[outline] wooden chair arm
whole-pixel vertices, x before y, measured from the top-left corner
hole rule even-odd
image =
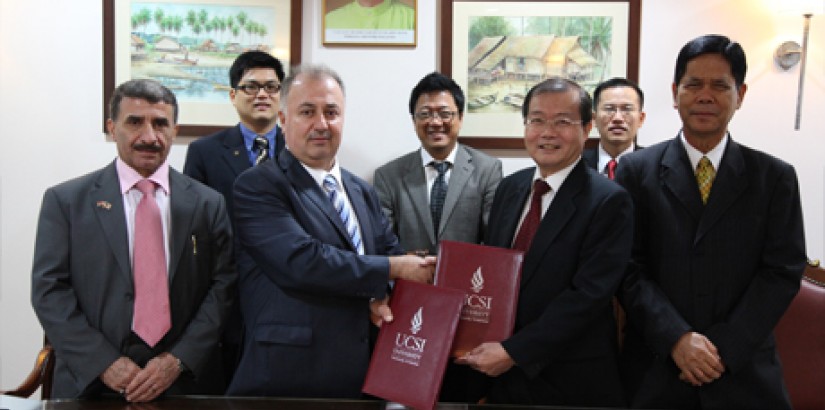
[[[38,388],[43,387],[43,397],[47,399],[51,389],[51,380],[54,364],[54,352],[51,345],[46,344],[39,352],[33,369],[23,382],[16,389],[0,393],[7,395],[23,398],[29,398]]]

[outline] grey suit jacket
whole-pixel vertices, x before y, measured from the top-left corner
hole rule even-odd
[[[64,398],[93,396],[106,390],[97,378],[119,357],[126,355],[125,344],[133,337],[131,330],[134,291],[123,202],[116,169],[113,163],[102,169],[50,188],[45,192],[38,224],[32,272],[32,304],[46,334],[56,351],[53,398]],[[177,357],[191,370],[193,378],[180,377],[172,389],[184,382],[186,387],[172,390],[175,394],[222,393],[208,390],[220,387],[220,380],[212,384],[212,378],[221,373],[212,367],[220,334],[236,279],[230,262],[231,230],[223,198],[218,193],[175,171],[169,170],[171,225],[169,235],[169,285],[172,328],[151,352],[155,355],[167,351]]]
[[[426,180],[419,149],[392,161],[377,169],[374,178],[374,185],[381,201],[382,207],[403,247],[407,251],[427,249],[430,254],[435,254],[439,240],[444,239],[481,244],[486,233],[489,214],[496,189],[502,178],[501,161],[472,148],[458,144],[455,162],[452,168],[438,234],[434,230],[429,204]]]

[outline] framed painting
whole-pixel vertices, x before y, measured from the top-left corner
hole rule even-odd
[[[108,102],[114,89],[118,84],[134,78],[151,78],[159,81],[175,93],[179,104],[179,136],[203,136],[237,123],[237,115],[228,97],[230,87],[228,71],[235,58],[244,51],[257,50],[268,52],[280,60],[285,68],[300,63],[301,0],[103,0],[103,49],[104,71],[103,81],[104,103],[103,111],[104,129]]]
[[[327,46],[341,45],[350,46],[415,46],[417,37],[417,0],[322,0],[323,10],[321,18],[323,44]]]
[[[624,77],[638,82],[638,67],[641,0],[561,1],[550,0],[502,1],[474,0],[442,0],[441,35],[443,39],[440,56],[441,72],[451,76],[465,91],[468,100],[460,136],[462,142],[478,148],[499,149],[523,149],[521,109],[527,91],[535,84],[551,76],[561,76],[576,81],[591,93],[599,82],[615,77]]]

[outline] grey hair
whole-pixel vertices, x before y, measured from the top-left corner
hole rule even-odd
[[[337,72],[325,65],[305,64],[291,67],[289,75],[283,81],[281,85],[280,96],[280,106],[281,110],[286,111],[286,104],[287,98],[291,90],[293,84],[297,77],[302,74],[312,79],[332,78],[336,82],[344,95],[345,97],[345,89],[344,84],[340,76]]]

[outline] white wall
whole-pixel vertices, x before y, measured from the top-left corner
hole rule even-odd
[[[115,156],[115,148],[101,133],[102,82],[101,1],[56,2],[49,0],[0,0],[0,330],[0,387],[9,388],[25,377],[43,336],[29,303],[29,280],[35,225],[44,188],[105,165]],[[802,191],[809,255],[823,258],[823,193],[825,189],[825,128],[820,121],[825,101],[825,16],[813,17],[802,131],[792,131],[798,67],[783,73],[772,64],[773,49],[781,40],[801,38],[801,16],[777,16],[760,0],[643,0],[640,84],[646,93],[648,119],[639,138],[644,146],[673,137],[678,130],[679,118],[671,107],[672,65],[679,48],[690,38],[710,32],[726,34],[743,43],[751,65],[747,79],[750,87],[743,106],[730,127],[735,140],[772,153],[796,165]],[[418,146],[406,108],[410,88],[425,74],[438,68],[437,3],[430,0],[419,0],[419,36],[416,48],[325,48],[320,45],[319,1],[304,0],[303,61],[324,62],[339,71],[346,82],[348,107],[345,138],[339,157],[343,165],[369,180],[375,167]],[[530,164],[521,152],[496,151],[508,173]],[[180,170],[188,138],[180,138],[169,159]]]

